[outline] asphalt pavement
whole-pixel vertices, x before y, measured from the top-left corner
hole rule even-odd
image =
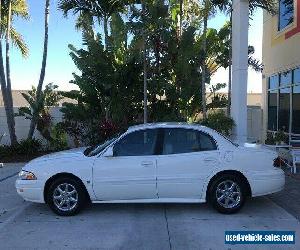
[[[300,249],[300,223],[295,217],[266,197],[251,199],[239,213],[232,215],[221,215],[205,204],[95,204],[89,206],[77,216],[71,217],[59,217],[52,213],[45,204],[36,204],[24,201],[17,195],[14,185],[16,174],[23,164],[10,164],[0,169],[0,249],[132,249],[245,249]],[[283,230],[296,231],[296,245],[224,245],[225,230]]]

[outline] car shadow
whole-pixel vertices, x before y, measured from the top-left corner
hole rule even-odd
[[[218,219],[222,219],[226,216],[233,218],[253,218],[251,217],[259,218],[259,217],[272,219],[275,215],[278,219],[288,217],[289,214],[266,197],[259,197],[257,198],[252,198],[248,200],[243,208],[237,214],[228,215],[220,214],[209,205],[205,203],[200,204],[194,203],[159,203],[155,204],[137,203],[127,203],[105,204],[88,204],[78,215],[69,217],[61,217],[54,214],[46,204],[37,204],[33,203],[28,206],[24,212],[26,214],[25,218],[43,217],[60,219],[67,218],[68,220],[72,220],[72,218],[84,219],[93,218],[96,216],[107,217],[121,216],[128,217],[144,217],[144,218],[156,216],[160,217],[161,216],[168,215],[173,218],[180,217],[199,219],[207,219],[211,218]],[[280,215],[277,214],[280,209]]]

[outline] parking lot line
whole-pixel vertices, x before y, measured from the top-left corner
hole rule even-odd
[[[19,172],[16,172],[10,175],[0,179],[0,182],[2,182],[17,175]]]

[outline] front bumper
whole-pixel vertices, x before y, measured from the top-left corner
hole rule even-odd
[[[15,187],[16,185],[17,192],[24,200],[34,202],[41,203],[45,203],[44,199],[43,188],[44,184],[40,182],[42,181],[34,180],[19,180],[19,178],[16,182]]]
[[[252,195],[252,197],[261,196],[278,192],[284,189],[285,183],[285,176],[284,172],[280,169],[276,168],[272,169],[263,171],[257,171],[249,173],[248,174],[248,180],[251,187]]]

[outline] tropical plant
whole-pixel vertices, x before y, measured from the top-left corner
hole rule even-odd
[[[50,149],[54,151],[59,151],[64,150],[68,148],[67,135],[61,123],[59,123],[51,127],[50,135],[51,135],[50,145]]]
[[[142,70],[142,63],[136,63],[136,58],[135,54],[125,48],[124,54],[117,50],[109,51],[105,50],[98,35],[97,41],[91,37],[87,42],[87,48],[78,50],[74,47],[70,46],[71,52],[71,56],[77,66],[82,73],[79,75],[74,74],[74,80],[71,82],[79,86],[79,91],[72,91],[63,94],[78,101],[78,105],[70,104],[66,104],[62,109],[64,116],[66,129],[76,140],[80,139],[84,144],[95,144],[104,140],[98,136],[102,134],[99,128],[103,120],[112,121],[117,124],[127,124],[132,122],[138,120],[142,111],[142,103],[143,95],[142,88],[138,87],[141,82],[142,77],[140,73]]]
[[[199,122],[203,125],[209,127],[226,136],[230,136],[233,128],[234,128],[235,124],[233,119],[230,117],[226,116],[225,112],[221,110],[222,111],[216,111],[208,114],[207,118],[205,118]]]
[[[260,8],[265,10],[271,13],[276,13],[277,8],[276,7],[277,5],[277,1],[275,0],[249,0],[249,8],[251,16],[254,13],[256,9]],[[220,10],[225,12],[226,13],[230,13],[232,10],[232,0],[211,0],[212,4]]]
[[[288,138],[288,135],[282,130],[280,130],[276,132],[275,131],[274,138],[275,143],[281,144],[279,143],[288,143],[289,136]]]
[[[18,48],[22,55],[22,56],[26,57],[28,54],[28,49],[22,37],[16,30],[13,26],[13,22],[15,17],[19,17],[25,19],[29,18],[28,8],[25,0],[9,0],[5,1],[1,0],[0,3],[0,80],[1,88],[5,110],[6,114],[7,124],[9,132],[11,144],[17,144],[17,139],[15,131],[15,123],[13,106],[13,102],[11,90],[10,53],[10,43],[12,42],[13,45]],[[2,45],[2,41],[5,36],[6,51],[5,70],[4,67],[4,62]]]
[[[208,110],[215,109],[223,108],[227,107],[228,103],[228,99],[226,95],[222,93],[219,93],[218,91],[226,87],[226,83],[217,83],[219,84],[212,85],[210,88],[210,92],[207,96],[207,107]],[[210,101],[209,103],[208,101],[209,99]]]
[[[145,0],[140,4],[125,5],[127,9],[126,16],[122,12],[114,12],[109,19],[109,47],[105,46],[105,40],[91,28],[91,23],[84,28],[83,37],[83,48],[77,48],[70,45],[70,55],[81,74],[73,74],[74,78],[71,83],[76,85],[78,90],[62,94],[76,100],[78,104],[66,104],[62,109],[64,116],[64,128],[73,138],[76,145],[98,143],[106,139],[110,131],[118,131],[130,125],[147,121],[151,122],[166,121],[188,121],[201,112],[202,95],[199,87],[203,74],[199,69],[204,63],[206,68],[205,82],[210,85],[210,77],[221,67],[228,67],[230,46],[229,39],[230,29],[228,23],[219,30],[207,29],[205,36],[201,30],[199,24],[201,20],[200,9],[197,1],[184,1],[180,2],[160,0]],[[227,102],[226,97],[219,94],[216,89],[224,88],[224,84],[220,84],[211,87],[211,102],[207,104],[207,109],[214,109],[225,106]],[[207,40],[206,56],[203,55],[203,37]],[[79,10],[78,14],[91,11],[87,8]]]
[[[41,141],[33,138],[34,139],[30,139],[22,140],[18,143],[13,145],[8,145],[0,146],[0,158],[3,159],[9,158],[17,156],[32,156],[36,155],[41,151],[42,145]]]
[[[50,5],[50,0],[45,0],[45,8],[44,29],[44,43],[43,54],[42,65],[39,80],[36,91],[36,99],[35,97],[36,102],[35,106],[39,106],[39,102],[42,102],[42,89],[45,77],[46,64],[47,60],[48,48],[48,35],[49,25]],[[34,108],[31,121],[28,135],[28,139],[32,138],[35,129],[39,114],[35,112]]]
[[[213,5],[219,10],[226,13],[227,14],[229,14],[230,18],[230,32],[229,41],[230,45],[229,54],[229,62],[228,69],[229,67],[228,88],[228,104],[227,111],[229,115],[230,113],[231,99],[231,86],[232,78],[231,80],[232,72],[232,63],[231,59],[232,55],[232,46],[231,48],[232,40],[231,42],[232,36],[232,0],[211,0]],[[279,1],[273,0],[249,0],[249,5],[250,13],[252,16],[256,9],[260,8],[263,9],[272,14],[275,14],[277,11],[277,2]],[[252,58],[251,53],[252,55],[251,49],[250,47],[247,53],[251,55],[248,58],[248,64],[256,71],[261,71],[262,66],[261,63],[256,60]]]
[[[203,0],[203,25],[203,29],[202,48],[202,53],[204,58],[208,57],[207,56],[207,32],[208,20],[209,16],[213,14],[214,10],[212,4],[210,0]],[[201,86],[202,100],[202,111],[204,119],[206,119],[206,114],[207,116],[206,109],[207,109],[206,104],[206,84],[207,66],[204,59],[203,61],[202,59],[201,71],[202,70]]]
[[[124,11],[126,5],[134,1],[114,0],[60,0],[58,4],[58,8],[62,10],[65,16],[67,16],[69,12],[73,12],[74,15],[79,14],[76,26],[79,28],[86,28],[87,23],[88,24],[93,27],[95,20],[99,25],[103,24],[104,38],[104,45],[106,50],[110,46],[109,39],[109,23],[113,14]]]
[[[63,98],[57,90],[58,86],[51,83],[46,85],[44,90],[42,90],[40,95],[40,99],[41,100],[37,101],[37,89],[32,85],[32,90],[27,93],[22,93],[22,95],[29,105],[29,107],[23,107],[19,108],[19,113],[15,115],[21,116],[25,116],[26,119],[32,120],[35,114],[36,116],[37,129],[43,137],[49,141],[51,141],[51,133],[50,135],[51,127],[51,122],[50,107],[57,106],[59,101]]]

